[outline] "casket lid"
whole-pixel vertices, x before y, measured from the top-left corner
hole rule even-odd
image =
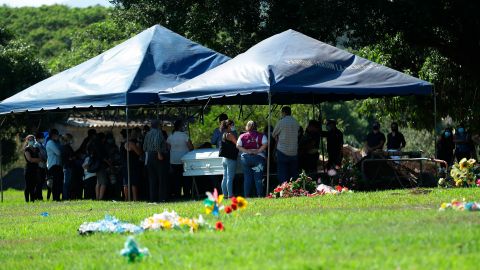
[[[214,148],[208,149],[209,148],[205,149],[196,149],[191,151],[184,155],[181,159],[182,161],[195,160],[205,160],[215,158],[219,158],[219,153],[218,149],[212,149]]]

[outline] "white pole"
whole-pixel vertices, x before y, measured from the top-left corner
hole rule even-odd
[[[269,191],[270,171],[270,163],[271,155],[274,154],[270,152],[271,132],[270,128],[271,126],[271,94],[269,90],[268,95],[269,109],[268,120],[268,124],[267,131],[268,129],[267,152],[267,182],[266,193],[267,195]]]

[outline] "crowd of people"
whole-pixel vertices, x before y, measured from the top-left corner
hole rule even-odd
[[[72,147],[74,138],[70,133],[60,135],[57,129],[52,129],[45,133],[40,132],[35,135],[28,135],[25,139],[24,155],[26,163],[25,172],[25,201],[43,200],[43,187],[47,188],[47,201],[51,198],[55,201],[74,199],[87,199],[98,200],[109,199],[142,200],[154,202],[162,202],[180,197],[179,189],[184,188],[183,196],[190,196],[186,191],[191,189],[191,182],[168,183],[166,179],[177,179],[182,170],[177,167],[181,164],[180,158],[187,152],[193,149],[191,141],[183,130],[183,124],[180,120],[174,123],[175,129],[172,135],[168,136],[161,128],[159,121],[153,120],[150,126],[121,131],[122,140],[118,146],[112,133],[97,133],[95,129],[90,129],[87,136],[76,151]],[[172,177],[168,176],[172,171]]]
[[[25,141],[24,156],[26,161],[25,178],[25,201],[43,200],[43,186],[47,188],[47,200],[51,198],[56,201],[72,199],[109,199],[142,200],[154,202],[164,202],[168,200],[187,199],[192,197],[192,178],[183,176],[184,169],[181,158],[194,148],[181,120],[175,121],[173,132],[169,136],[162,129],[159,121],[153,120],[150,126],[121,131],[121,141],[118,146],[112,133],[98,133],[93,129],[89,130],[87,136],[76,150],[72,148],[74,137],[70,134],[60,135],[57,129],[52,129],[47,133],[26,136]],[[292,114],[290,107],[284,106],[281,111],[282,116],[274,127],[267,127],[260,133],[256,122],[251,120],[247,122],[243,133],[239,135],[234,122],[225,113],[219,116],[219,127],[212,132],[211,146],[218,147],[224,170],[219,187],[224,195],[228,197],[234,196],[234,180],[237,173],[237,162],[239,158],[243,175],[243,195],[247,197],[265,197],[264,180],[267,168],[267,160],[270,160],[270,173],[275,174],[279,184],[298,177],[299,171],[304,171],[308,174],[317,174],[322,137],[326,138],[328,159],[326,165],[327,169],[338,169],[342,166],[343,152],[343,134],[337,127],[337,122],[332,119],[326,121],[326,131],[322,130],[322,124],[316,120],[310,120],[304,131]],[[450,165],[456,160],[474,157],[475,153],[472,139],[462,124],[454,131],[448,127],[443,131],[437,144],[437,158],[444,160]],[[385,136],[380,130],[380,123],[374,122],[370,133],[366,136],[364,149],[367,156],[371,156],[386,146],[386,151],[401,151],[406,145],[405,136],[398,130],[398,124],[393,122],[390,127],[392,131]],[[267,138],[270,130],[271,135],[270,142]],[[214,188],[216,178],[212,176]]]

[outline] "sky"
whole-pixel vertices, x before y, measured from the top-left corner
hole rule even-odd
[[[84,7],[96,5],[108,6],[112,6],[108,0],[0,0],[0,5],[5,5],[13,7],[18,7],[27,6],[38,7],[42,5],[62,4],[73,7]]]

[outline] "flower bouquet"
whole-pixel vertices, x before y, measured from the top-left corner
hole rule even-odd
[[[302,172],[297,180],[288,182],[285,182],[277,187],[266,197],[271,198],[286,198],[291,197],[310,196],[315,193],[317,185],[314,181],[303,172]]]
[[[459,162],[454,164],[451,169],[449,178],[440,178],[437,184],[441,187],[474,187],[480,185],[480,168],[477,164],[475,159],[468,159],[464,158]]]

